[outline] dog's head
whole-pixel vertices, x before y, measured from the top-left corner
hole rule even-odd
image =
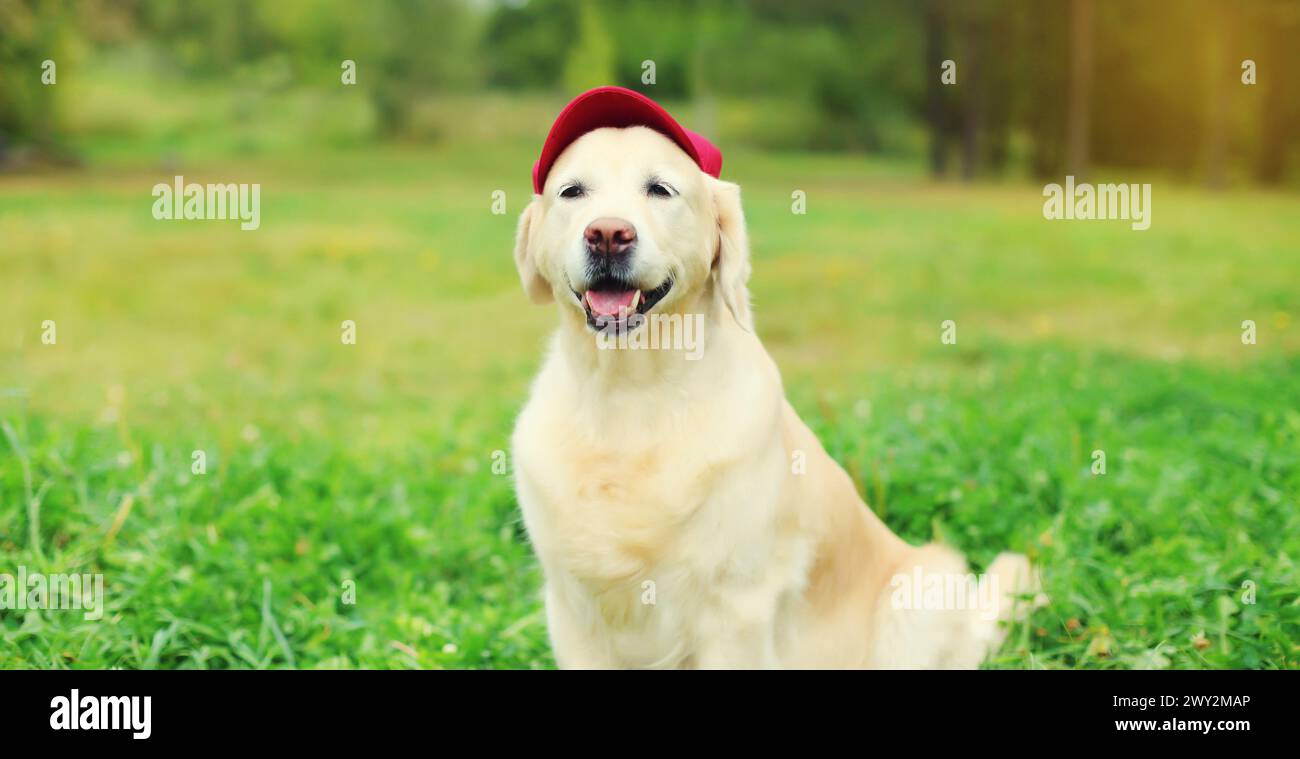
[[[749,253],[738,186],[707,175],[674,141],[647,127],[593,129],[570,144],[550,168],[540,195],[536,195],[520,217],[514,256],[525,290],[535,303],[557,301],[570,305],[592,330],[611,324],[633,328],[643,320],[628,318],[633,314],[677,312],[690,313],[706,310],[710,298],[719,298],[741,326],[752,330],[748,295]]]

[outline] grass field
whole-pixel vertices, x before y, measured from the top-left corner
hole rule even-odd
[[[0,611],[0,665],[8,667],[551,667],[538,591],[540,586],[507,476],[492,472],[555,315],[526,305],[509,256],[515,218],[528,197],[528,169],[546,122],[521,119],[534,135],[452,135],[437,146],[376,147],[329,136],[308,147],[284,143],[256,117],[217,140],[192,142],[201,125],[173,122],[151,134],[119,134],[102,126],[133,105],[103,102],[84,171],[0,177],[0,420],[0,571],[103,572],[108,587],[105,619],[94,623],[73,612]],[[992,666],[1020,668],[1300,668],[1300,325],[1296,325],[1300,197],[1248,192],[1212,195],[1156,180],[1151,230],[1134,233],[1125,222],[1045,222],[1037,186],[931,184],[912,169],[863,159],[730,151],[725,176],[743,184],[754,252],[754,294],[759,332],[782,368],[788,395],[888,524],[910,540],[946,539],[982,566],[1004,547],[1028,552],[1041,568],[1051,603],[1015,632]],[[262,183],[262,229],[241,233],[236,222],[152,220],[150,187],[178,172],[189,180]],[[340,322],[357,322],[357,345],[340,343]],[[940,344],[940,323],[957,322],[957,345]],[[491,192],[507,192],[508,214],[491,214]],[[794,189],[807,192],[807,215],[790,213]],[[1259,344],[1243,345],[1241,323],[1256,321]],[[57,344],[41,344],[42,321],[56,321]],[[194,450],[207,453],[207,474],[190,473]],[[1106,474],[1092,474],[1093,451],[1106,452]]]

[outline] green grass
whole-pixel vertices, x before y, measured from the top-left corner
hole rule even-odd
[[[130,108],[103,96],[87,97],[90,163],[84,172],[0,178],[0,421],[0,571],[103,572],[108,592],[106,619],[90,623],[74,612],[0,612],[0,667],[552,667],[538,595],[541,580],[524,536],[508,476],[494,473],[554,314],[526,305],[509,256],[515,218],[528,196],[528,166],[546,124],[530,117],[483,134],[448,134],[439,146],[371,146],[340,133],[301,143],[283,136],[321,108],[309,95],[283,103],[211,98],[167,110],[137,92]],[[726,176],[743,183],[754,253],[758,330],[783,370],[788,395],[889,525],[912,541],[946,539],[982,566],[1003,548],[1028,551],[1042,569],[1051,603],[1015,631],[993,667],[1300,667],[1300,411],[1300,330],[1295,326],[1300,197],[1251,192],[1211,195],[1158,182],[1151,231],[1133,233],[1124,222],[1044,222],[1034,186],[929,184],[914,169],[856,158],[772,154],[729,148]],[[233,222],[154,222],[149,187],[176,172],[192,180],[261,182],[262,229],[246,234]],[[341,320],[358,322],[358,345],[340,344]],[[958,345],[940,344],[940,322],[957,320]],[[507,191],[509,214],[489,213],[493,190]],[[790,214],[792,190],[807,192],[808,215]],[[1242,320],[1257,321],[1259,344],[1241,344]],[[58,344],[40,343],[42,320],[57,321]],[[153,106],[163,114],[142,128],[130,113]],[[207,452],[207,474],[191,474],[191,451]],[[1106,474],[1091,474],[1092,451],[1106,451]],[[213,124],[233,124],[214,140],[195,137]],[[1256,604],[1243,602],[1243,583],[1254,583]]]

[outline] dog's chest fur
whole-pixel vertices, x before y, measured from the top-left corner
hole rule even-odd
[[[564,615],[589,638],[584,644],[609,650],[617,666],[689,665],[695,646],[711,635],[713,626],[737,626],[737,617],[753,616],[763,625],[782,598],[801,585],[807,562],[792,516],[784,515],[779,507],[789,467],[781,440],[778,396],[771,397],[765,382],[754,381],[692,398],[688,388],[674,398],[606,397],[595,403],[570,386],[559,370],[544,369],[514,433],[514,460],[518,494],[529,533],[548,580],[548,615]],[[755,460],[769,460],[766,466],[754,467]]]

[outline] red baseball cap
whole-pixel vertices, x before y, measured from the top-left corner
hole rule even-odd
[[[551,128],[532,173],[534,192],[541,195],[548,174],[556,159],[570,144],[586,133],[602,127],[644,126],[655,130],[670,138],[688,154],[701,170],[715,178],[719,177],[722,165],[722,153],[704,137],[681,126],[664,108],[648,97],[630,89],[614,86],[604,86],[587,91],[578,96],[563,109]]]

